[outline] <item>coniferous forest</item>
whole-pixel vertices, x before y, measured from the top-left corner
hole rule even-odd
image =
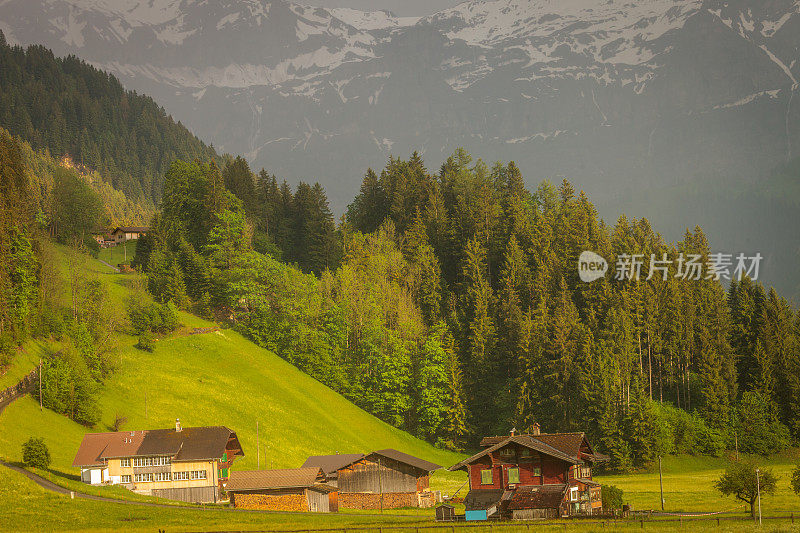
[[[341,224],[335,225],[322,188],[301,183],[295,190],[263,171],[256,176],[240,158],[220,170],[215,164],[176,162],[167,173],[161,213],[153,221],[154,232],[140,242],[137,263],[149,273],[150,290],[162,301],[219,317],[387,422],[445,447],[470,448],[484,435],[527,429],[536,421],[547,431],[585,431],[613,457],[612,467],[623,470],[651,461],[658,455],[680,452],[718,455],[728,449],[764,454],[782,449],[800,436],[800,317],[785,299],[745,276],[726,287],[712,276],[683,280],[673,264],[664,275],[620,280],[611,275],[588,284],[578,279],[578,254],[591,249],[610,260],[624,254],[699,255],[705,263],[714,251],[700,228],[693,228],[678,243],[667,243],[647,221],[620,217],[612,227],[600,220],[589,199],[564,180],[558,187],[545,181],[534,192],[526,189],[521,171],[512,163],[489,166],[459,149],[434,173],[415,152],[408,160],[392,159],[379,174],[369,169]]]
[[[125,90],[116,78],[87,64],[74,56],[58,58],[44,46],[10,47],[0,31],[0,126],[25,140],[36,150],[45,149],[59,157],[67,153],[77,162],[99,172],[108,183],[134,201],[157,202],[162,188],[163,174],[174,159],[216,158],[215,151],[189,133],[183,125],[175,122],[149,97]]]
[[[88,232],[99,225],[145,214],[148,198],[160,202],[148,235],[138,241],[134,266],[147,274],[147,289],[161,305],[153,309],[131,304],[130,315],[173,319],[172,306],[215,319],[242,332],[386,422],[442,446],[458,450],[473,449],[481,437],[541,425],[544,431],[584,431],[612,460],[612,468],[624,471],[670,453],[722,454],[726,449],[770,454],[800,440],[800,314],[781,296],[746,276],[727,283],[710,275],[688,280],[672,262],[663,275],[616,279],[613,267],[624,256],[698,256],[705,265],[716,251],[699,227],[688,230],[678,242],[668,242],[644,219],[603,222],[589,199],[566,180],[529,189],[514,162],[488,164],[459,149],[437,169],[430,169],[416,152],[406,160],[391,158],[381,171],[366,170],[360,191],[340,221],[335,221],[322,186],[303,182],[293,187],[266,171],[253,172],[243,157],[218,157],[145,97],[124,91],[117,80],[72,58],[56,59],[44,47],[12,48],[0,45],[0,124],[11,132],[0,131],[0,367],[19,344],[32,337],[57,338],[67,347],[45,361],[53,380],[44,385],[49,406],[89,426],[100,418],[94,396],[110,366],[103,340],[120,322],[97,286],[71,274],[67,282],[73,296],[68,309],[52,299],[59,281],[51,263],[50,240],[84,248]],[[579,280],[578,256],[589,249],[606,258],[613,269],[606,276],[589,283]],[[82,175],[57,166],[52,158],[67,155],[100,173]]]

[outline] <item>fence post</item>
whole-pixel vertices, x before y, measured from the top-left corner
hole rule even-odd
[[[720,521],[719,517],[716,518],[717,525],[719,528],[720,522]]]
[[[644,519],[641,519],[640,522],[640,526],[643,530],[644,526]]]

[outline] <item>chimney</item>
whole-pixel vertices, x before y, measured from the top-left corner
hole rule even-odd
[[[534,423],[531,428],[531,434],[534,435],[540,435],[541,431],[540,430],[540,426],[538,423]]]
[[[177,432],[181,432],[182,430],[180,420],[179,418],[176,418],[175,427],[175,431]]]
[[[517,431],[516,428],[512,428],[510,432],[510,436],[515,436]]]

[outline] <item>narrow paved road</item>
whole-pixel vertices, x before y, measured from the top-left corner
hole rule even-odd
[[[119,273],[119,269],[116,267],[112,265],[107,262],[100,259],[98,259],[98,261],[112,269],[116,272]]]

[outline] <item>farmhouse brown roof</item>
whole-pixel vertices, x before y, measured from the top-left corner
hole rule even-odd
[[[555,484],[553,485],[529,486],[523,486],[516,489],[508,505],[508,510],[537,509],[556,509],[560,506],[567,488],[567,484]]]
[[[225,426],[186,427],[180,431],[165,429],[85,434],[72,466],[96,466],[101,465],[111,458],[146,456],[170,456],[174,462],[219,459],[225,453],[229,439],[234,438],[237,444],[236,456],[244,456],[235,433]]]
[[[373,452],[373,454],[380,455],[414,467],[427,472],[431,472],[442,468],[442,466],[393,449],[384,449]]]
[[[533,436],[529,435],[516,435],[509,436],[500,442],[450,467],[448,470],[455,471],[464,468],[478,459],[500,449],[510,443],[515,443],[539,452],[562,460],[572,464],[582,464],[582,461],[576,457],[568,455],[561,451],[545,443],[538,440]]]
[[[128,233],[144,233],[149,231],[151,229],[148,227],[139,227],[131,226],[129,227],[118,227],[114,229],[113,233],[120,231]]]
[[[364,458],[365,454],[338,454],[332,455],[310,456],[301,467],[313,467],[320,468],[328,475],[334,474],[339,470],[348,466]]]
[[[583,432],[574,432],[570,433],[558,433],[524,434],[518,436],[529,437],[544,443],[560,451],[565,454],[575,458],[588,459],[594,462],[599,462],[608,461],[609,458],[605,455],[594,452]],[[485,447],[493,446],[505,440],[509,436],[493,436],[489,437],[485,437],[480,441],[480,446]],[[580,451],[585,440],[590,450],[589,454],[583,453],[581,456]]]
[[[335,492],[337,488],[324,484],[325,474],[321,468],[311,467],[277,470],[247,471],[233,471],[225,487],[227,492],[297,488],[312,488],[325,492]]]

